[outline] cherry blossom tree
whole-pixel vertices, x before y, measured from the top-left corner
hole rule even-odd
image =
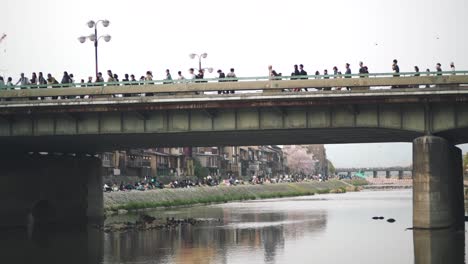
[[[287,156],[287,163],[291,174],[310,174],[308,175],[314,174],[315,170],[315,165],[316,161],[313,158],[313,153],[308,154],[306,148],[302,146],[296,145],[294,146],[286,146],[282,149]]]

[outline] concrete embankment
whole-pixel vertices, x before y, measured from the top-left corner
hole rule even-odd
[[[312,182],[290,183],[255,185],[224,186],[212,187],[202,187],[178,189],[169,189],[142,191],[118,192],[104,193],[104,211],[115,211],[121,209],[127,210],[149,208],[177,206],[199,204],[216,203],[240,200],[248,200],[309,195],[334,192],[336,193],[355,190],[355,187],[347,183],[335,180],[324,182]]]

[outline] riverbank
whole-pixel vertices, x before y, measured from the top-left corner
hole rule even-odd
[[[174,189],[161,189],[146,191],[114,192],[108,193],[104,193],[104,209],[107,215],[120,210],[131,210],[163,207],[182,206],[198,204],[220,203],[230,201],[249,200],[288,197],[311,195],[325,193],[337,193],[349,191],[354,191],[356,187],[342,181],[334,180],[324,182],[311,182],[251,185],[227,186]]]

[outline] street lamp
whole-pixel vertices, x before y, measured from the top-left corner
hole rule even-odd
[[[82,36],[78,38],[78,42],[82,43],[86,42],[86,39],[88,39],[92,42],[94,42],[95,50],[95,64],[96,78],[98,75],[98,43],[101,38],[104,39],[105,42],[109,42],[111,40],[111,36],[110,35],[106,35],[98,36],[97,27],[100,22],[104,27],[108,27],[110,23],[110,21],[105,19],[106,20],[99,20],[96,22],[92,20],[91,20],[87,22],[87,26],[90,28],[94,28],[94,34],[92,34],[88,36]]]
[[[213,68],[209,67],[210,68],[202,68],[201,62],[202,58],[207,58],[208,53],[207,55],[207,53],[198,54],[193,53],[189,54],[190,59],[196,59],[194,58],[198,57],[199,63],[199,67],[198,69],[200,70],[204,69],[208,70],[209,73],[212,73],[213,72]]]

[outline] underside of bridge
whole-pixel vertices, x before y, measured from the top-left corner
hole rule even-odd
[[[0,192],[0,227],[40,227],[63,224],[68,225],[85,225],[89,223],[99,223],[103,218],[103,197],[102,190],[101,161],[95,157],[62,155],[34,155],[22,154],[14,155],[0,155],[1,164],[0,173],[0,184],[3,188]]]
[[[126,134],[74,135],[27,137],[10,137],[2,142],[2,151],[14,152],[18,151],[39,152],[84,153],[94,154],[98,152],[132,148],[157,147],[213,146],[227,145],[234,146],[263,145],[326,144],[359,143],[388,142],[411,142],[415,138],[424,134],[417,132],[388,129],[368,128],[354,128],[344,129],[300,129],[278,130],[256,130],[234,131],[200,132],[160,133]]]

